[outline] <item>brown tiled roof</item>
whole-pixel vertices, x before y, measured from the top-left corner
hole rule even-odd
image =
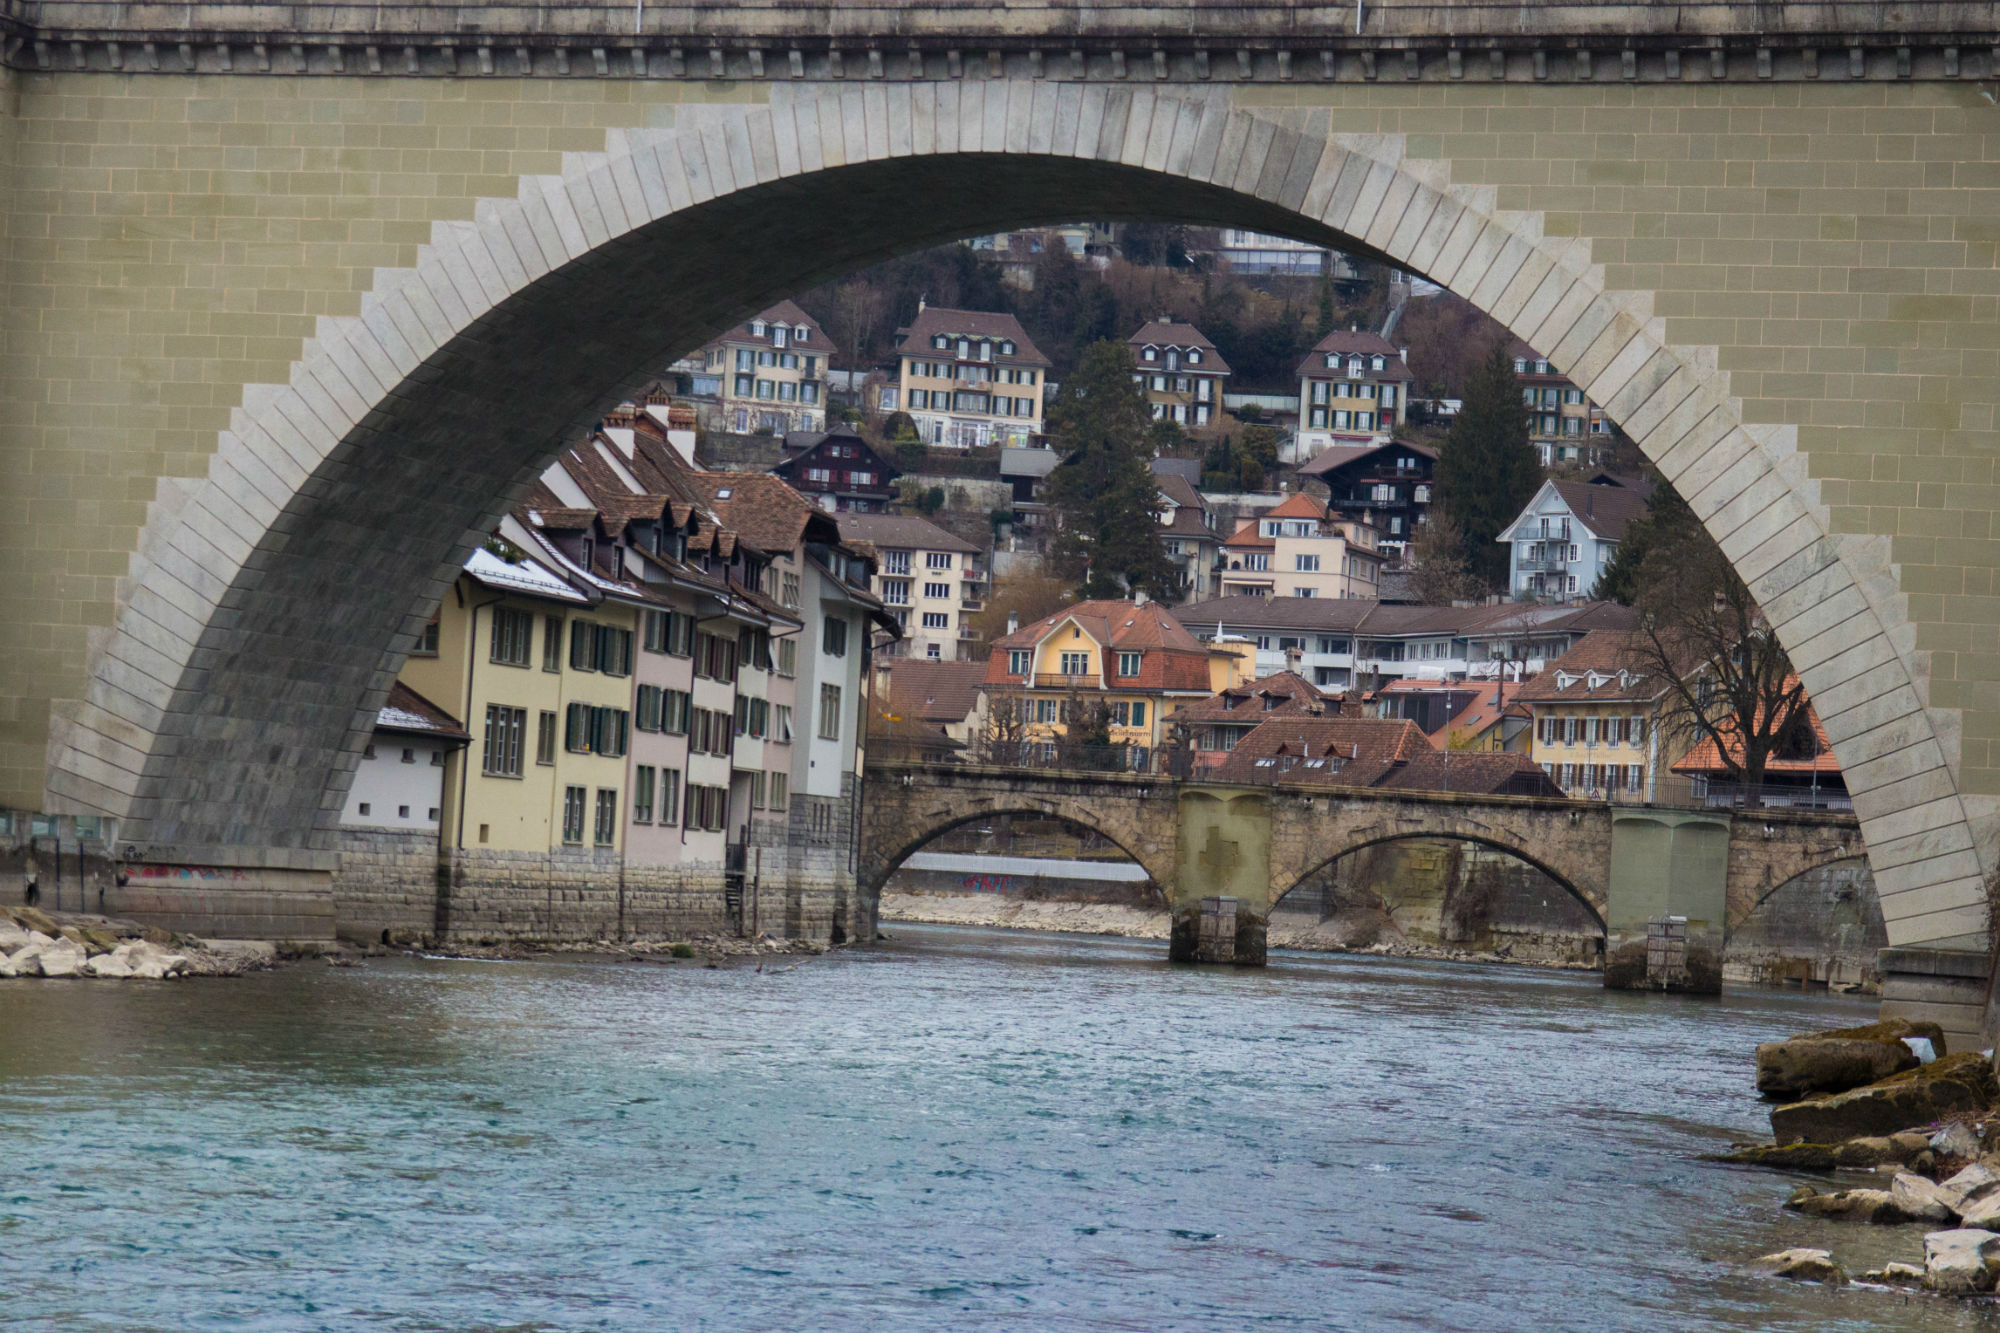
[[[986,671],[985,664],[974,662],[949,662],[912,658],[891,658],[886,663],[890,678],[891,697],[901,705],[916,711],[916,715],[928,723],[961,723],[973,712]]]
[[[1035,345],[1013,314],[965,311],[927,305],[907,329],[897,330],[897,345],[900,352],[911,355],[921,355],[931,350],[930,341],[934,335],[965,336],[976,339],[1011,340],[1017,348],[1013,355],[1004,355],[995,347],[992,363],[1046,368],[1051,364]]]
[[[1523,752],[1457,751],[1414,756],[1405,764],[1391,771],[1377,786],[1387,789],[1560,797],[1565,794],[1541,766]]]
[[[790,300],[784,300],[760,312],[753,318],[769,324],[779,322],[792,327],[805,324],[811,331],[811,337],[805,345],[805,351],[829,355],[833,352],[832,344],[819,324],[800,307]],[[752,320],[747,319],[716,340],[734,343],[756,343],[767,346],[772,345],[768,331],[760,337],[751,333]],[[794,350],[789,344],[786,350]]]
[[[1182,626],[1172,613],[1154,601],[1140,605],[1128,601],[1096,600],[1076,603],[993,641],[985,678],[988,684],[1018,683],[1022,678],[1009,672],[1008,650],[1033,647],[1063,625],[1072,621],[1107,652],[1141,651],[1141,674],[1136,680],[1110,676],[1112,689],[1208,691],[1208,649]]]
[[[1145,324],[1128,339],[1137,365],[1139,350],[1148,344],[1162,347],[1197,348],[1204,354],[1200,366],[1183,367],[1191,372],[1227,375],[1233,373],[1226,360],[1209,340],[1195,327],[1184,322],[1155,320]]]
[[[1252,725],[1271,718],[1315,716],[1336,710],[1330,706],[1333,697],[1296,673],[1284,671],[1222,691],[1207,698],[1184,704],[1174,711],[1172,717],[1192,723],[1230,722]]]
[[[806,528],[819,511],[781,479],[768,473],[708,472],[690,474],[689,480],[730,531],[766,553],[780,553],[794,550],[803,539]]]
[[[1330,633],[1353,633],[1376,607],[1376,602],[1356,599],[1230,596],[1184,605],[1176,612],[1182,623],[1211,634],[1215,625]]]
[[[1393,771],[1395,765],[1434,751],[1418,725],[1407,720],[1339,717],[1296,717],[1268,720],[1244,735],[1226,760],[1209,775],[1217,782],[1290,782],[1348,786],[1376,786]],[[1294,759],[1291,769],[1258,765],[1258,759]]]
[[[1327,506],[1301,491],[1291,496],[1269,511],[1241,523],[1234,534],[1226,540],[1225,545],[1238,548],[1274,547],[1276,539],[1262,535],[1261,522],[1266,519],[1308,518],[1324,523],[1328,516]]]
[[[1591,485],[1583,482],[1556,481],[1549,483],[1578,521],[1598,537],[1609,540],[1621,540],[1630,521],[1647,510],[1647,497],[1639,492],[1619,487]]]
[[[1725,733],[1730,753],[1737,763],[1735,768],[1723,761],[1721,749],[1713,738],[1704,738],[1681,760],[1671,767],[1674,773],[1720,776],[1739,771],[1744,745],[1734,726],[1735,717],[1722,718],[1720,726]],[[1827,734],[1814,707],[1808,702],[1805,712],[1818,740],[1818,753],[1813,757],[1801,759],[1767,758],[1765,769],[1767,775],[1809,775],[1815,772],[1828,776],[1839,776],[1841,770]],[[1791,674],[1784,683],[1785,689],[1798,688],[1798,678]]]
[[[1173,473],[1155,473],[1157,489],[1175,507],[1172,519],[1160,529],[1163,535],[1219,540],[1219,534],[1209,527],[1205,519],[1206,505],[1198,491],[1185,478]]]
[[[1325,365],[1325,357],[1329,352],[1342,355],[1385,356],[1384,370],[1364,369],[1364,376],[1401,381],[1413,381],[1415,377],[1403,360],[1399,349],[1385,339],[1371,332],[1336,331],[1321,339],[1300,362],[1296,374],[1301,378],[1326,378],[1332,369]],[[1343,368],[1338,374],[1346,375]]]
[[[1613,701],[1649,702],[1661,696],[1668,687],[1666,681],[1646,673],[1636,650],[1643,639],[1636,631],[1592,630],[1562,656],[1544,666],[1543,671],[1523,684],[1515,696],[1522,703]]]
[[[843,540],[871,543],[877,549],[931,550],[978,554],[979,548],[919,516],[905,515],[843,513],[836,516]]]

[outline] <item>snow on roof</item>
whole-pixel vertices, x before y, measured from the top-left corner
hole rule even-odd
[[[567,582],[530,560],[510,564],[482,546],[466,561],[465,572],[478,581],[489,586],[559,601],[588,604],[590,599]]]

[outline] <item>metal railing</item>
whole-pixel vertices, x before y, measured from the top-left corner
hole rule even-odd
[[[1026,681],[1031,687],[1065,689],[1099,689],[1103,687],[1101,676],[1095,672],[1073,674],[1063,673],[1036,673]]]

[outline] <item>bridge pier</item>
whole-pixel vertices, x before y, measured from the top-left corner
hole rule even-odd
[[[1881,1016],[1937,1022],[1944,1030],[1948,1049],[1953,1052],[1984,1049],[1994,1044],[1995,1025],[1988,1011],[1993,959],[1982,951],[1913,947],[1889,947],[1878,952],[1878,965],[1883,975]]]
[[[1722,960],[1725,943],[1731,821],[1728,815],[1648,810],[1612,814],[1611,867],[1607,892],[1604,986],[1610,989],[1647,989],[1718,995],[1722,988]]]
[[[1272,816],[1269,796],[1261,792],[1231,792],[1225,789],[1185,789],[1179,792],[1176,873],[1170,896],[1173,914],[1168,959],[1183,963],[1228,963],[1259,968],[1266,964],[1266,930],[1273,894],[1270,867]]]

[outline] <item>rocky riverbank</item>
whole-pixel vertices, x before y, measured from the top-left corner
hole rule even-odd
[[[1757,1048],[1757,1081],[1760,1092],[1772,1100],[1773,1143],[1741,1146],[1717,1160],[1789,1170],[1829,1173],[1834,1189],[1802,1184],[1792,1189],[1783,1207],[1804,1216],[1877,1226],[1924,1228],[1921,1254],[1851,1276],[1833,1250],[1797,1248],[1763,1256],[1758,1265],[1779,1278],[1915,1288],[1947,1296],[1988,1295],[2000,1286],[2000,1091],[1990,1052],[1948,1053],[1937,1025],[1893,1019],[1865,1027],[1809,1033]],[[1842,1172],[1866,1173],[1850,1181],[1837,1179]]]
[[[815,956],[829,951],[826,943],[805,939],[782,939],[766,934],[752,939],[708,934],[683,938],[647,937],[619,940],[604,938],[592,941],[475,943],[455,942],[434,945],[417,942],[390,941],[412,952],[437,959],[524,960],[562,956],[661,961],[688,960],[718,966],[725,962],[781,956]]]
[[[0,907],[0,979],[20,978],[138,980],[167,980],[187,976],[229,976],[275,965],[280,959],[279,946],[257,941],[210,941],[94,914],[46,913],[32,907]]]
[[[1171,915],[1164,910],[1151,911],[1125,905],[1029,899],[994,894],[884,893],[879,902],[879,920],[1168,940],[1171,930]],[[1315,952],[1401,957],[1439,961],[1504,963],[1591,970],[1597,965],[1540,953],[1523,956],[1507,945],[1493,951],[1430,945],[1404,938],[1377,938],[1363,947],[1346,942],[1341,932],[1323,929],[1321,924],[1301,917],[1296,925],[1281,914],[1269,922],[1267,947]]]

